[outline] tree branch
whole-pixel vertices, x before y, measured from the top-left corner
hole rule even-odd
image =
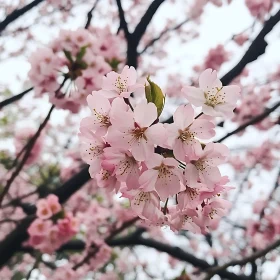
[[[247,122],[240,126],[236,129],[230,132],[223,137],[217,141],[215,142],[221,142],[228,138],[229,137],[242,131],[247,127],[251,125],[255,124],[261,121],[267,117],[268,116],[280,106],[280,102],[279,102],[274,105],[274,106],[269,109],[265,110],[262,114],[256,116]]]
[[[34,0],[34,1],[19,9],[14,10],[14,11],[7,16],[0,24],[0,33],[11,23],[16,20],[21,16],[23,15],[34,7],[38,5],[39,4],[45,0]]]
[[[26,147],[26,150],[24,154],[22,159],[14,171],[11,175],[11,176],[8,180],[3,190],[0,195],[0,207],[5,196],[8,192],[11,186],[15,179],[22,169],[27,160],[28,159],[32,149],[34,146],[42,131],[46,125],[50,118],[52,112],[55,107],[54,104],[49,111],[49,112],[45,119],[41,124],[39,127],[39,128],[32,138],[31,138]]]
[[[99,1],[100,0],[96,0],[91,10],[88,12],[87,17],[87,21],[85,25],[85,29],[88,29],[89,27],[93,16],[93,12],[97,6],[97,5]]]
[[[264,257],[266,254],[280,246],[280,239],[278,240],[277,240],[268,246],[264,249],[256,252],[251,255],[240,260],[234,260],[227,263],[221,266],[215,267],[208,269],[209,275],[203,280],[210,280],[215,274],[219,274],[220,275],[219,273],[224,270],[231,266],[235,266],[237,265],[241,266],[245,265],[250,262],[252,263],[253,262],[259,258]]]
[[[273,28],[280,20],[280,9],[275,15],[270,17],[264,24],[264,25],[262,29],[252,43],[242,58],[237,65],[221,78],[222,83],[223,85],[227,85],[240,74],[248,63],[255,61],[260,55],[264,54],[267,46],[268,45],[266,41],[265,42],[265,37]]]
[[[12,103],[21,99],[26,94],[32,90],[33,90],[33,87],[32,87],[28,89],[19,94],[18,94],[0,102],[0,110],[4,107]]]
[[[123,30],[127,41],[128,41],[130,36],[130,32],[129,32],[127,23],[125,18],[124,9],[123,11],[121,0],[116,0],[116,1],[118,8],[120,21],[120,25],[119,30]]]
[[[154,0],[149,7],[146,12],[143,16],[138,24],[135,29],[133,33],[133,39],[135,40],[135,44],[138,45],[147,28],[153,17],[159,7],[165,0]]]

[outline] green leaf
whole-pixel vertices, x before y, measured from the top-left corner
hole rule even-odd
[[[83,46],[80,50],[76,57],[76,61],[78,62],[81,61],[84,56],[86,52],[86,50],[88,46],[86,45],[87,46]]]
[[[147,85],[145,85],[145,92],[147,101],[150,102],[154,103],[156,105],[158,114],[158,118],[160,116],[163,110],[165,102],[165,97],[160,87],[155,83],[151,81],[149,76],[148,75],[147,80],[149,84]]]
[[[71,52],[64,49],[63,51],[67,59],[72,63],[74,62],[72,56]]]

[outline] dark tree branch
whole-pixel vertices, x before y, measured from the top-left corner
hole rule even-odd
[[[4,107],[16,101],[20,100],[23,96],[32,90],[34,89],[32,87],[28,89],[17,95],[11,97],[7,99],[2,101],[1,103],[0,101],[0,110]]]
[[[154,0],[149,7],[146,12],[143,16],[138,24],[135,29],[133,33],[133,39],[135,40],[135,44],[138,45],[147,28],[153,17],[156,12],[160,6],[165,0]]]
[[[133,235],[116,239],[107,243],[111,246],[131,246],[142,245],[151,248],[153,248],[161,252],[164,252],[175,258],[189,263],[196,267],[203,269],[207,269],[211,267],[209,263],[196,257],[189,253],[184,251],[178,247],[174,247],[157,241],[152,239],[147,239],[140,236],[135,236]],[[248,277],[243,275],[237,275],[233,273],[224,270],[219,272],[220,276],[228,279],[237,280],[248,280]]]
[[[27,229],[33,221],[35,219],[35,215],[32,215],[25,218],[12,232],[7,235],[5,239],[0,242],[0,267],[1,267],[6,264],[9,259],[12,258],[15,253],[20,249],[23,242],[28,239]]]
[[[21,16],[23,15],[30,10],[45,0],[34,0],[34,1],[23,7],[19,9],[14,10],[14,11],[7,16],[0,24],[0,33],[11,23],[16,20]]]
[[[116,0],[116,1],[118,8],[119,15],[120,21],[120,25],[119,30],[123,30],[127,41],[129,40],[130,36],[130,32],[129,32],[127,23],[125,17],[124,11],[122,5],[121,0]]]
[[[127,60],[126,64],[133,67],[137,68],[138,63],[137,59],[138,59],[139,54],[137,50],[139,43],[146,30],[154,15],[159,7],[164,1],[165,0],[154,0],[148,8],[146,12],[143,16],[138,24],[135,29],[134,32],[127,37]]]
[[[247,64],[252,62],[256,60],[261,55],[265,53],[266,48],[268,44],[265,40],[265,36],[269,33],[280,20],[280,9],[275,15],[270,17],[264,24],[263,28],[262,29],[252,43],[242,58],[237,65],[221,78],[222,83],[223,85],[227,85],[239,75],[240,75],[243,70]]]
[[[85,29],[88,29],[91,23],[92,18],[93,16],[93,12],[97,6],[97,5],[99,1],[100,0],[96,0],[91,10],[88,12],[87,17],[87,21],[85,25]]]
[[[266,254],[280,246],[280,239],[278,240],[277,240],[265,248],[265,249],[257,251],[252,254],[251,255],[240,260],[234,260],[227,263],[221,266],[219,266],[208,269],[209,275],[203,280],[209,280],[216,274],[220,275],[219,273],[224,270],[231,266],[237,266],[235,265],[243,266],[247,264],[247,263],[251,263],[260,258],[265,256]]]
[[[115,239],[109,238],[106,241],[108,245],[112,247],[135,246],[141,245],[145,246],[149,248],[153,248],[161,252],[164,252],[177,259],[191,264],[196,267],[202,269],[208,269],[213,267],[209,263],[203,260],[198,258],[187,252],[186,252],[178,247],[174,247],[170,245],[151,239],[144,238],[140,235],[146,230],[142,228],[139,228],[132,233],[126,236]],[[61,247],[58,251],[79,251],[85,249],[85,243],[80,240],[73,240],[61,246]],[[249,280],[249,277],[242,275],[237,275],[233,273],[224,270],[217,273],[222,277],[233,280]],[[20,248],[20,251],[25,252],[31,252],[35,249],[28,247],[30,248]],[[126,226],[122,226],[122,228]]]
[[[267,117],[280,106],[280,102],[279,102],[274,105],[274,106],[269,109],[265,110],[262,114],[256,116],[247,122],[240,126],[236,129],[230,132],[223,137],[217,141],[215,142],[221,142],[228,138],[229,137],[242,131],[247,127],[251,125],[253,125],[261,121]]]

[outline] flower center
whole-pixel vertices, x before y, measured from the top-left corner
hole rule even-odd
[[[172,175],[172,171],[171,173],[170,168],[174,168],[173,166],[169,167],[171,166],[167,166],[163,164],[160,164],[162,165],[153,168],[154,170],[158,170],[158,178],[169,177]]]
[[[179,134],[178,139],[179,139],[183,142],[192,141],[190,140],[194,139],[194,132],[193,134],[190,130],[189,132],[189,129],[184,129],[186,130],[179,130]]]
[[[96,111],[96,109],[93,109],[94,113],[94,114],[99,122],[103,124],[103,126],[107,126],[107,127],[111,125],[109,116],[108,115],[104,115]]]
[[[212,208],[209,214],[208,215],[210,218],[211,219],[213,220],[215,215],[217,215],[217,210],[216,210]]]
[[[192,189],[194,188],[187,187],[186,190],[191,200],[194,200],[197,196],[198,198],[199,193],[197,189]]]
[[[119,91],[119,93],[123,93],[123,92],[127,91],[127,85],[128,77],[127,77],[124,79],[121,78],[121,76],[118,76],[115,82],[115,86]]]
[[[193,166],[197,167],[195,168],[201,171],[205,170],[206,168],[206,167],[205,163],[203,159],[198,159],[200,160],[190,162],[195,165]]]
[[[147,127],[142,128],[140,127],[135,123],[135,127],[132,132],[132,133],[135,139],[136,138],[138,140],[142,138],[144,138],[147,142],[147,136],[146,138],[145,132],[147,129]]]
[[[222,92],[223,87],[220,88],[216,87],[214,88],[212,88],[212,89],[205,92],[204,91],[204,96],[206,100],[205,105],[206,105],[210,106],[214,108],[216,105],[220,104],[224,104],[225,102],[225,94],[226,93]]]
[[[134,205],[138,205],[138,207],[141,203],[149,201],[150,197],[150,194],[146,192],[141,192],[135,197],[134,201]]]

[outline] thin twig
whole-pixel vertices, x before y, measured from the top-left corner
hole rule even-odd
[[[19,9],[14,10],[14,11],[7,16],[1,23],[0,21],[0,33],[11,23],[17,19],[21,16],[23,15],[34,7],[38,5],[39,4],[45,0],[34,0],[34,1]]]
[[[15,170],[12,174],[10,178],[7,182],[5,187],[0,195],[0,207],[5,196],[8,192],[13,182],[22,169],[27,160],[29,156],[31,151],[45,126],[50,118],[52,112],[55,107],[53,104],[52,107],[50,109],[48,114],[45,119],[39,127],[39,128],[32,138],[30,139],[32,139],[29,143],[28,147],[27,147],[22,160],[21,161],[18,165]]]
[[[279,102],[274,105],[274,106],[269,109],[265,110],[262,114],[256,116],[247,122],[240,126],[236,129],[230,132],[223,137],[221,138],[217,141],[215,142],[221,142],[228,138],[229,137],[242,131],[246,128],[251,125],[253,125],[261,121],[267,117],[268,116],[280,106],[280,102]]]
[[[241,266],[245,265],[250,262],[253,262],[259,258],[264,257],[266,254],[280,246],[280,239],[278,240],[277,240],[268,246],[264,249],[256,252],[247,257],[244,258],[240,260],[234,260],[227,263],[221,266],[217,266],[209,269],[207,270],[209,274],[203,279],[205,280],[209,280],[216,274],[227,269],[228,267],[237,265]]]
[[[144,47],[142,51],[139,52],[139,55],[141,55],[147,51],[147,49],[154,45],[157,41],[158,41],[166,34],[172,31],[178,30],[180,28],[186,23],[189,22],[190,19],[188,18],[170,28],[168,28],[161,32],[158,36],[154,38]]]
[[[13,96],[7,99],[2,101],[1,103],[0,101],[0,110],[4,107],[12,103],[21,99],[26,94],[32,90],[33,90],[33,87],[32,87],[28,89],[19,94]]]
[[[88,29],[90,25],[93,15],[93,11],[94,11],[99,1],[100,0],[96,0],[91,10],[88,12],[87,17],[87,21],[85,25],[85,29]]]

